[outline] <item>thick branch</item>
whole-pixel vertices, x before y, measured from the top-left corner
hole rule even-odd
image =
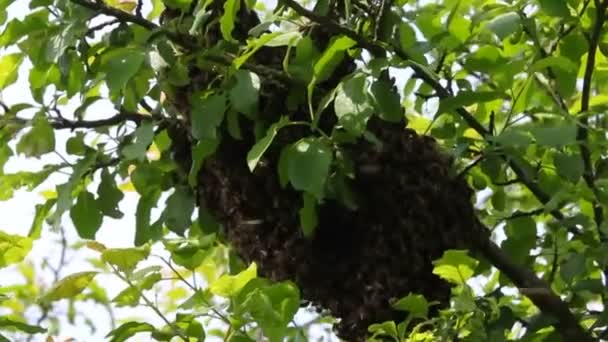
[[[595,0],[596,12],[596,18],[591,35],[589,43],[589,47],[583,81],[580,113],[584,113],[589,110],[593,73],[595,65],[595,58],[605,18],[608,1]],[[595,178],[590,149],[588,145],[588,120],[587,116],[583,116],[580,120],[580,124],[577,131],[577,138],[584,167],[583,177],[587,185],[592,191],[596,198],[594,205],[594,213],[596,225],[599,228],[603,221],[603,210],[601,205],[598,200],[598,191],[595,185]],[[606,237],[602,236],[603,240]]]
[[[549,284],[539,278],[531,271],[527,268],[514,262],[494,243],[486,238],[481,238],[478,242],[476,247],[483,255],[487,259],[502,272],[519,288],[520,292],[530,298],[535,305],[543,312],[552,316],[557,320],[556,328],[561,334],[565,341],[574,341],[581,342],[594,340],[583,329],[579,324],[575,316],[571,313],[567,304],[551,290]]]

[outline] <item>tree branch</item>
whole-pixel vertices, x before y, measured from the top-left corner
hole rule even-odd
[[[150,120],[154,118],[150,115],[128,112],[122,112],[109,118],[97,120],[71,120],[60,118],[49,118],[49,124],[55,129],[68,129],[72,130],[80,128],[88,128],[90,129],[116,125],[128,121],[134,122],[137,124],[145,120]],[[31,120],[15,117],[13,118],[9,118],[7,119],[22,125],[27,125]]]
[[[100,1],[93,2],[85,0],[69,0],[72,2],[83,7],[90,9],[98,14],[102,14],[114,17],[122,22],[128,22],[136,24],[150,30],[154,30],[159,28],[159,26],[151,22],[140,16],[130,14],[130,13],[111,7],[106,5],[104,2]]]
[[[606,9],[608,6],[608,1],[594,0],[596,9],[596,18],[590,38],[589,45],[589,49],[587,57],[583,80],[581,103],[580,113],[584,113],[589,110],[593,73],[595,65],[595,58],[602,31],[602,27],[606,18]],[[593,204],[594,217],[598,230],[603,221],[603,209],[598,199],[598,191],[595,185],[595,177],[593,164],[591,158],[591,152],[588,145],[588,118],[585,114],[580,120],[580,124],[577,130],[577,139],[584,167],[583,178],[588,187],[591,189],[596,199]],[[600,235],[603,241],[607,239],[600,230]]]
[[[544,313],[552,316],[558,321],[555,325],[557,329],[566,341],[575,341],[579,342],[588,341],[593,341],[590,335],[586,333],[579,324],[577,319],[571,312],[566,302],[565,302],[551,290],[550,285],[546,282],[537,277],[534,273],[527,268],[514,262],[493,242],[487,238],[481,238],[477,241],[476,246],[483,256],[508,277],[519,289],[522,294],[526,296]]]

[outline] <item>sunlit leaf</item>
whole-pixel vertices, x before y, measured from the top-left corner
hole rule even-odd
[[[231,297],[237,294],[250,280],[254,279],[257,275],[257,266],[255,263],[251,263],[249,267],[245,270],[238,274],[233,276],[229,275],[223,275],[218,279],[211,284],[209,288],[213,294],[225,297]]]
[[[41,299],[42,301],[49,302],[67,298],[72,298],[81,293],[89,284],[98,273],[89,271],[87,272],[83,272],[75,273],[65,277],[57,282],[53,286]]]
[[[443,256],[439,259],[433,262],[434,268],[433,273],[450,282],[457,284],[463,284],[474,274],[474,270],[478,262],[478,261],[467,255],[467,251],[459,250],[449,250],[444,252]]]
[[[32,239],[28,237],[24,237],[22,236],[9,234],[2,231],[0,231],[0,267],[5,267],[9,265],[22,261],[26,257],[30,251],[32,247]]]
[[[141,246],[143,247],[129,248],[109,248],[102,251],[101,259],[105,262],[117,267],[121,272],[132,272],[139,263],[147,258],[150,253],[150,249],[148,245]]]
[[[17,80],[18,73],[18,69],[23,59],[23,55],[19,53],[14,53],[5,55],[0,59],[0,90],[3,89],[12,84]]]

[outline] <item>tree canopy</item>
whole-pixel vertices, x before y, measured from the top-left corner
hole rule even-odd
[[[105,314],[112,328],[102,333],[108,341],[123,341],[144,336],[153,340],[298,341],[313,339],[329,324],[339,338],[350,341],[506,341],[588,341],[608,339],[608,220],[608,116],[608,0],[277,0],[29,0],[27,14],[11,11],[22,1],[0,0],[0,91],[21,96],[0,96],[0,201],[14,201],[24,190],[40,192],[28,230],[0,230],[0,272],[21,276],[0,284],[0,341],[57,337],[67,325],[87,325],[92,335]],[[125,234],[115,223],[135,217],[131,247],[119,247],[97,237],[101,230]],[[163,324],[113,315],[117,308],[146,309]],[[66,266],[79,249],[90,253],[77,272],[68,272]],[[45,257],[30,254],[33,245],[54,242],[57,251]],[[105,287],[106,278],[123,285],[117,294]],[[15,218],[3,217],[1,226],[11,226]],[[133,211],[124,210],[128,201],[135,201]]]

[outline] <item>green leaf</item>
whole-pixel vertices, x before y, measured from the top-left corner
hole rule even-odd
[[[535,72],[542,71],[547,68],[552,68],[561,70],[565,72],[570,73],[576,74],[578,71],[578,67],[576,63],[565,57],[559,56],[551,56],[544,58],[537,61],[531,66],[531,72]]]
[[[12,84],[17,80],[19,67],[23,59],[23,55],[20,53],[5,54],[0,60],[0,90],[5,88]],[[2,33],[6,34],[6,31]]]
[[[375,107],[381,118],[388,121],[395,122],[403,121],[404,117],[404,111],[401,105],[401,99],[399,94],[389,82],[383,79],[378,79],[371,85],[371,90],[374,100]]]
[[[87,146],[84,141],[84,135],[82,132],[78,132],[73,136],[68,139],[66,143],[66,152],[73,155],[77,155],[81,156],[85,155],[85,154],[87,150]]]
[[[249,168],[251,172],[253,172],[258,163],[260,159],[271,144],[280,129],[290,123],[289,118],[284,116],[279,119],[279,121],[270,126],[267,131],[265,136],[256,143],[247,154],[247,163]]]
[[[245,270],[236,275],[233,276],[225,274],[223,275],[212,283],[211,283],[209,288],[210,292],[216,295],[228,298],[232,297],[238,294],[241,289],[251,280],[257,277],[257,266],[255,263],[251,263],[249,267]]]
[[[333,151],[326,143],[319,139],[309,138],[304,138],[295,143],[289,151],[287,170],[290,182],[296,190],[307,192],[313,195],[319,200],[323,197],[325,185],[333,158]]]
[[[72,206],[73,198],[73,192],[78,184],[83,181],[83,177],[96,160],[96,155],[93,151],[86,154],[84,158],[80,159],[74,167],[68,182],[57,186],[57,191],[58,195],[57,199],[56,208],[54,213],[50,220],[54,227],[54,228],[58,229],[61,222],[62,215]]]
[[[169,68],[167,75],[167,81],[172,85],[179,87],[185,86],[190,84],[191,80],[190,80],[188,67],[178,60],[177,62],[172,64]]]
[[[437,115],[445,113],[454,110],[458,108],[467,106],[478,103],[485,102],[489,102],[494,100],[499,99],[504,97],[503,93],[494,91],[460,91],[456,96],[452,97],[448,97],[440,100],[439,108],[437,112]]]
[[[240,8],[241,0],[226,0],[224,3],[224,12],[220,20],[220,29],[224,40],[231,41],[233,40],[232,33],[236,23],[235,23],[238,12]]]
[[[117,308],[118,307],[137,307],[141,298],[141,294],[140,290],[136,287],[129,286],[118,293],[115,297],[111,299],[111,302],[115,304]]]
[[[146,246],[130,248],[112,248],[106,249],[102,252],[101,257],[102,261],[115,266],[122,272],[129,273],[133,271],[139,263],[147,258],[150,253],[150,248],[147,244]]]
[[[302,228],[303,233],[306,238],[310,238],[314,235],[315,229],[318,224],[317,210],[317,206],[316,199],[308,193],[303,193],[303,207],[299,211],[300,224]]]
[[[394,321],[385,321],[387,322],[371,324],[368,328],[368,331],[374,335],[372,336],[390,336],[397,340],[398,338],[398,334],[396,325]]]
[[[131,181],[133,185],[137,192],[141,195],[145,195],[149,193],[157,191],[161,184],[163,180],[163,171],[155,165],[148,163],[138,165],[135,169],[131,174]]]
[[[289,64],[287,68],[288,73],[298,80],[306,83],[310,83],[314,75],[313,67],[319,53],[316,49],[312,40],[309,36],[306,36],[300,40],[296,46],[295,56],[289,60]]]
[[[474,270],[478,263],[478,261],[468,256],[466,250],[447,250],[440,259],[433,261],[434,268],[433,273],[446,280],[455,284],[462,285],[474,274]]]
[[[109,332],[105,337],[110,338],[111,336],[110,342],[121,342],[126,341],[130,338],[138,333],[145,332],[152,332],[156,330],[153,325],[146,323],[137,322],[133,321],[129,321],[121,325],[117,328]]]
[[[119,211],[118,204],[124,197],[123,192],[119,190],[113,176],[106,167],[101,173],[101,181],[97,190],[98,197],[97,200],[97,206],[102,213],[107,216],[118,219],[123,217],[123,213]]]
[[[192,131],[193,136],[198,140],[205,138],[215,139],[217,135],[216,132],[223,120],[226,109],[226,96],[222,94],[215,94],[205,97],[201,94],[197,94],[191,98],[191,109]]]
[[[132,160],[136,159],[141,161],[145,159],[148,148],[152,142],[154,138],[154,123],[150,121],[144,121],[134,132],[135,141],[122,149],[122,153],[126,160]]]
[[[183,186],[176,187],[174,192],[167,200],[163,216],[168,229],[177,234],[183,236],[185,231],[190,227],[192,222],[191,219],[195,204],[195,199],[189,187]]]
[[[486,24],[485,27],[493,32],[502,40],[514,33],[518,31],[521,27],[521,23],[520,18],[518,14],[514,12],[508,12],[495,17]]]
[[[48,330],[39,326],[32,325],[22,322],[16,321],[8,317],[0,317],[0,329],[12,328],[29,334],[33,334],[44,333]]]
[[[27,256],[30,251],[32,247],[32,239],[29,237],[25,237],[17,235],[10,234],[0,231],[0,268],[2,268],[12,264],[20,262]]]
[[[502,242],[501,246],[517,263],[524,263],[529,256],[531,249],[535,247],[536,243],[536,236],[537,232],[536,223],[531,217],[522,217],[510,220],[505,228],[505,234],[508,238]]]
[[[576,184],[579,180],[583,174],[584,170],[584,165],[580,154],[576,153],[571,154],[569,153],[557,153],[554,157],[554,163],[556,171],[559,176]]]
[[[252,317],[261,327],[265,337],[272,341],[283,341],[287,331],[287,327],[293,319],[293,317],[299,308],[300,298],[298,289],[292,282],[284,282],[276,284],[270,284],[266,279],[254,279],[245,286],[235,300],[239,304],[239,311],[248,312]]]
[[[570,11],[565,0],[538,0],[543,14],[548,14],[546,15],[564,18],[570,17]]]
[[[188,176],[188,182],[190,186],[195,186],[197,183],[197,179],[199,171],[202,166],[205,159],[212,155],[216,150],[219,145],[219,140],[215,139],[203,138],[197,142],[196,146],[192,149],[192,166]]]
[[[101,56],[100,71],[106,73],[106,82],[111,92],[115,93],[120,92],[131,78],[138,72],[144,61],[144,53],[142,50],[131,48],[119,48],[108,51]]]
[[[66,298],[72,298],[81,293],[89,284],[98,273],[99,272],[88,271],[86,272],[80,272],[72,274],[58,281],[40,300],[44,302],[51,302]]]
[[[229,95],[231,105],[235,110],[251,117],[257,113],[259,100],[260,81],[259,77],[254,73],[243,70],[237,70],[234,76],[235,82],[234,86],[231,89]]]
[[[402,311],[408,311],[412,318],[427,318],[430,305],[423,295],[409,293],[407,296],[400,299],[391,306],[395,309]]]
[[[526,132],[516,128],[511,128],[504,131],[498,136],[491,137],[491,139],[503,146],[508,147],[526,147],[530,145],[533,141],[532,137]]]
[[[82,191],[78,196],[76,204],[70,209],[70,216],[78,233],[81,238],[94,240],[95,236],[103,221],[103,215],[98,207],[98,206],[93,194],[87,191]]]
[[[559,124],[552,126],[531,127],[531,132],[536,140],[537,144],[545,146],[559,148],[576,143],[576,134],[577,128],[575,124],[568,122],[560,122]]]
[[[140,246],[151,240],[154,241],[158,239],[162,236],[162,232],[161,221],[151,225],[150,218],[152,209],[156,206],[159,196],[160,191],[158,189],[155,191],[151,191],[142,195],[138,202],[136,210],[136,228],[134,245]]]
[[[574,279],[578,276],[582,274],[586,271],[586,259],[585,254],[579,253],[573,253],[568,256],[565,262],[561,265],[560,270],[560,276],[567,284],[571,284]]]
[[[350,38],[342,35],[341,37],[335,38],[323,53],[319,59],[315,64],[313,70],[315,83],[319,83],[330,77],[335,69],[343,59],[345,51],[351,47],[355,46],[356,42]]]
[[[360,136],[365,130],[369,118],[374,113],[374,107],[368,92],[368,83],[364,74],[360,74],[341,83],[338,87],[334,102],[334,110],[339,122],[344,128],[355,136]]]
[[[49,215],[50,211],[55,204],[55,199],[48,200],[42,205],[38,204],[35,206],[36,212],[31,226],[29,231],[28,236],[33,239],[38,239],[41,233],[43,224],[48,215]]]
[[[33,121],[33,125],[29,132],[22,136],[16,147],[16,151],[28,157],[39,157],[44,154],[52,152],[55,150],[55,135],[52,127],[44,115],[38,114]]]

